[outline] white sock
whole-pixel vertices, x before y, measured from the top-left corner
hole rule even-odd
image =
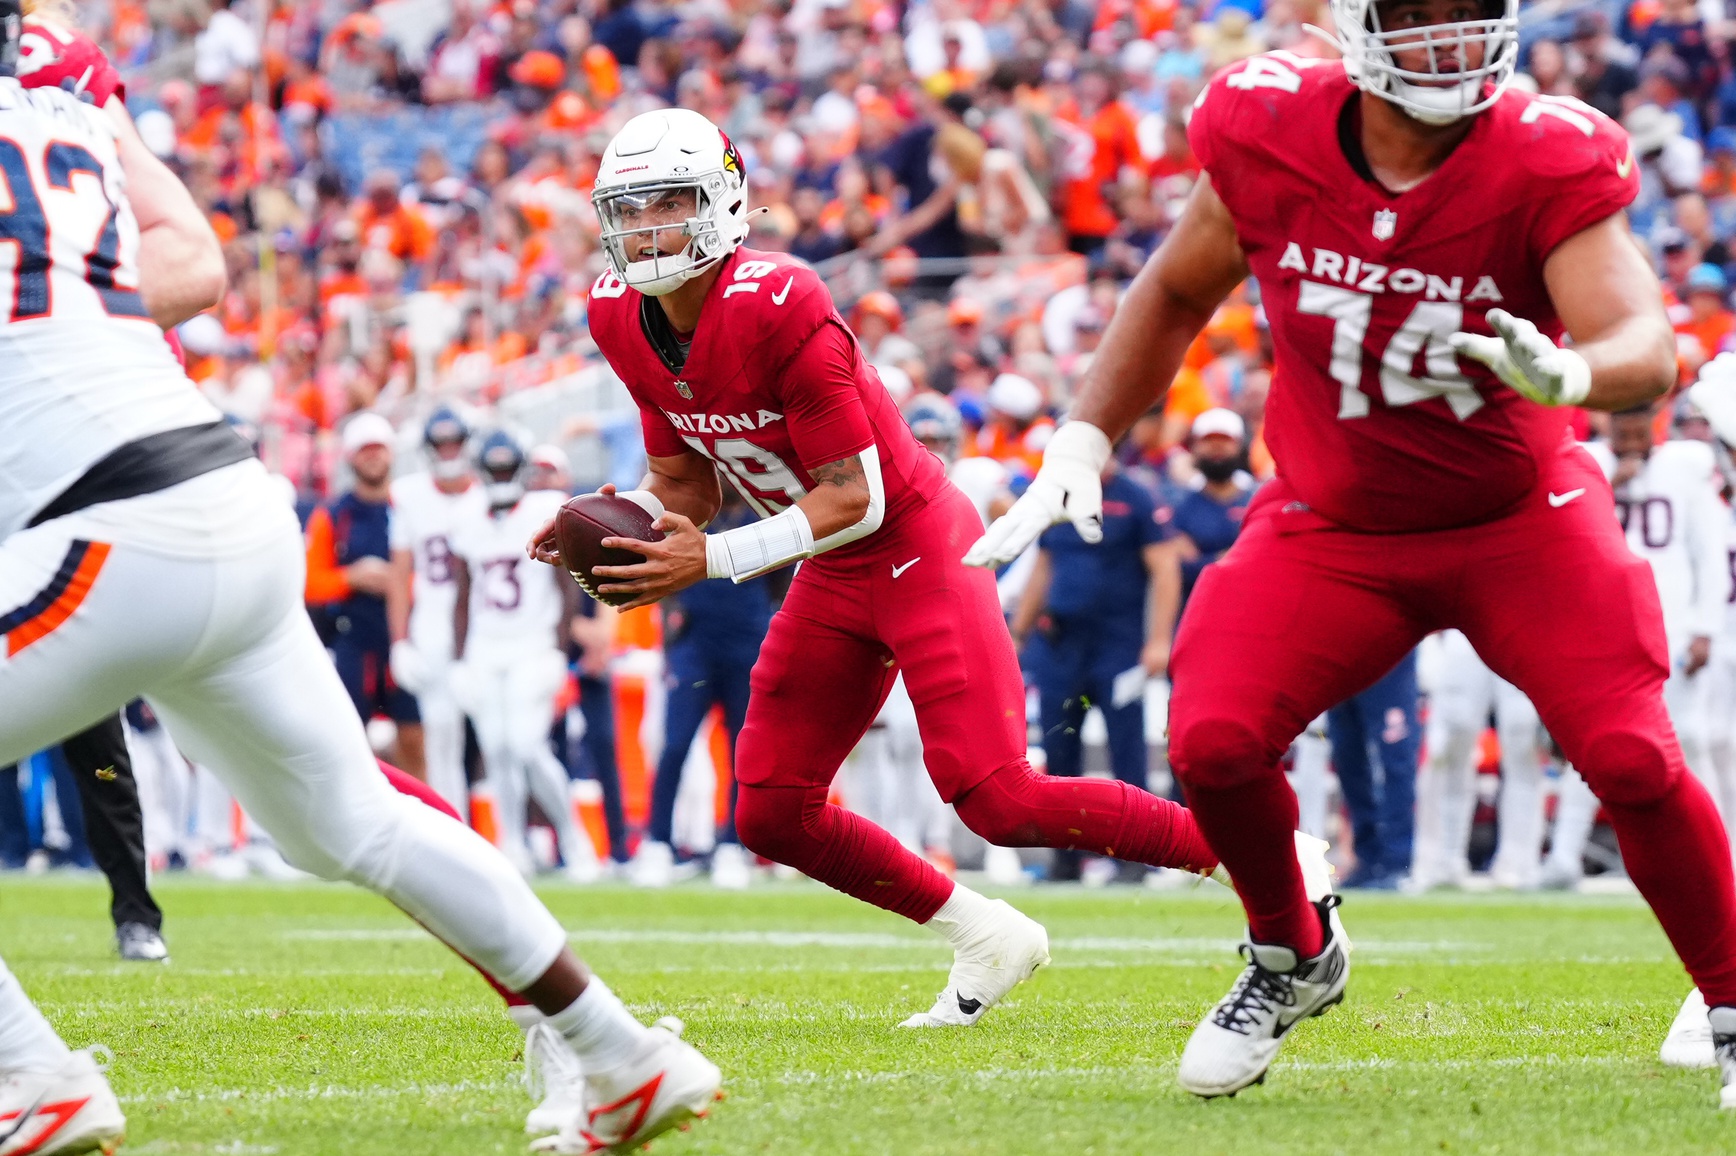
[[[524,1034],[528,1035],[535,1026],[545,1021],[548,1017],[533,1005],[513,1005],[507,1007],[507,1014]]]
[[[607,1071],[628,1061],[647,1030],[627,1010],[618,998],[600,978],[593,976],[580,996],[564,1010],[547,1018],[547,1022],[562,1034],[578,1055],[587,1072]]]
[[[59,1069],[70,1056],[70,1051],[28,997],[4,963],[0,960],[0,1072],[23,1071],[51,1072]]]
[[[995,902],[960,884],[955,884],[951,895],[924,926],[933,930],[944,938],[956,949],[966,946],[978,937],[980,924],[995,915]]]

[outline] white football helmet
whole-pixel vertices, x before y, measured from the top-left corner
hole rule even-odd
[[[611,268],[628,285],[651,297],[666,294],[728,256],[747,238],[749,215],[741,154],[719,128],[699,113],[680,108],[668,108],[635,116],[614,136],[603,155],[592,198],[601,222],[601,240]],[[638,214],[656,204],[659,197],[689,191],[694,194],[694,214],[679,224],[637,225]],[[629,260],[628,237],[649,234],[655,246],[651,258]],[[678,249],[665,248],[660,232],[681,243]]]
[[[1512,80],[1518,56],[1518,0],[1483,0],[1486,12],[1500,12],[1482,19],[1388,30],[1381,28],[1377,0],[1330,0],[1338,44],[1348,76],[1364,91],[1398,106],[1415,119],[1434,126],[1447,124],[1490,108]],[[1427,52],[1429,66],[1424,72],[1399,68],[1393,53],[1419,50]],[[1483,48],[1481,67],[1469,68],[1469,48],[1479,43]]]

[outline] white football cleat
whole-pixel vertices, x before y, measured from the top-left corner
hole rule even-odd
[[[569,1126],[580,1127],[587,1120],[584,1075],[579,1059],[563,1036],[544,1021],[533,1026],[527,1034],[524,1047],[526,1088],[539,1102],[527,1116],[524,1130],[535,1137],[558,1133]]]
[[[636,886],[648,888],[665,888],[673,885],[675,874],[674,852],[669,844],[647,839],[640,844],[627,869],[630,881]]]
[[[710,878],[712,885],[720,889],[733,890],[745,890],[751,885],[751,870],[748,858],[743,848],[737,843],[720,843],[714,848],[710,866]]]
[[[99,1061],[92,1048],[73,1052],[61,1068],[53,1072],[14,1072],[0,1077],[0,1156],[65,1156],[96,1151],[112,1154],[124,1139],[126,1121],[104,1075],[106,1059]]]
[[[1736,1111],[1736,1007],[1718,1007],[1710,1009],[1708,1016],[1711,1027],[1716,1059],[1721,1075],[1720,1109]]]
[[[1349,973],[1348,944],[1334,916],[1338,897],[1330,895],[1314,904],[1327,938],[1320,955],[1300,961],[1292,948],[1246,941],[1239,950],[1250,962],[1229,993],[1194,1030],[1181,1057],[1178,1080],[1185,1090],[1204,1097],[1233,1095],[1251,1084],[1263,1082],[1287,1032],[1302,1019],[1323,1014],[1342,1000]]]
[[[599,882],[604,874],[602,865],[594,853],[588,856],[576,854],[565,862],[561,870],[562,877],[568,882],[581,885],[587,885]]]
[[[1050,962],[1048,938],[1043,926],[999,899],[992,903],[996,917],[975,940],[957,950],[947,985],[929,1011],[915,1014],[898,1025],[905,1028],[971,1026],[1018,984],[1029,978],[1037,968]]]
[[[1670,1026],[1659,1053],[1661,1062],[1672,1067],[1687,1069],[1711,1069],[1718,1066],[1713,1040],[1713,1032],[1706,1004],[1699,988],[1690,991]]]
[[[687,1126],[693,1119],[705,1119],[713,1102],[722,1098],[720,1070],[690,1045],[679,1039],[683,1024],[667,1016],[650,1029],[633,1059],[608,1071],[586,1074],[587,1111],[557,1134],[532,1142],[531,1150],[569,1156],[589,1156],[600,1153],[625,1154],[673,1128]]]
[[[1544,862],[1539,881],[1539,889],[1546,890],[1577,891],[1583,877],[1583,868],[1577,864],[1564,864],[1552,857]]]

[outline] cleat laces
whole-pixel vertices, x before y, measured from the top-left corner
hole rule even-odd
[[[1230,993],[1214,1012],[1212,1019],[1220,1028],[1249,1036],[1256,1022],[1280,1008],[1291,1008],[1297,1006],[1292,975],[1267,969],[1254,959],[1249,945],[1245,944],[1239,950],[1249,961],[1249,965]]]

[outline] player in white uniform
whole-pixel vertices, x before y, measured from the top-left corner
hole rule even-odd
[[[1728,824],[1736,817],[1736,511],[1726,505],[1724,514],[1727,535],[1726,556],[1732,589],[1727,599],[1719,635],[1714,639],[1711,660],[1707,674],[1707,749],[1720,786],[1725,793],[1717,799]]]
[[[1538,885],[1543,829],[1542,767],[1538,758],[1543,730],[1536,710],[1521,691],[1489,670],[1462,632],[1450,629],[1426,640],[1422,667],[1430,704],[1427,746],[1430,754],[1418,786],[1416,858],[1410,885],[1417,890],[1465,884],[1470,874],[1467,852],[1476,799],[1477,746],[1493,710],[1501,754],[1501,790],[1499,802],[1499,842],[1490,874],[1497,887],[1528,890]]]
[[[1723,511],[1726,540],[1727,576],[1733,587],[1726,598],[1720,635],[1713,641],[1711,662],[1707,671],[1708,753],[1721,784],[1730,784],[1736,774],[1736,754],[1731,745],[1736,725],[1736,619],[1736,517],[1727,505]],[[1718,444],[1713,454],[1728,490],[1732,480],[1731,451],[1736,445],[1736,355],[1725,352],[1705,365],[1687,395],[1695,412],[1706,419]],[[1668,1065],[1685,1068],[1713,1068],[1719,1066],[1707,1006],[1698,988],[1691,990],[1675,1018],[1660,1049],[1660,1059]],[[1728,828],[1735,812],[1725,798],[1716,797]]]
[[[223,254],[189,194],[146,150],[129,125],[59,89],[23,90],[13,78],[21,18],[13,0],[3,0],[0,15],[0,163],[8,191],[0,228],[0,468],[0,763],[11,762],[77,733],[142,693],[191,757],[216,771],[294,865],[329,879],[352,879],[381,893],[512,991],[524,993],[581,1056],[594,1105],[640,1095],[633,1115],[593,1115],[590,1131],[633,1143],[705,1108],[719,1083],[716,1069],[672,1034],[642,1027],[570,951],[563,930],[501,856],[466,827],[393,790],[378,770],[362,727],[301,605],[305,563],[300,529],[264,468],[183,373],[159,330],[208,306],[223,290]],[[0,965],[0,1143],[18,1151],[61,1152],[117,1142],[125,1121],[89,1053],[71,1053]]]
[[[523,480],[527,464],[525,452],[511,435],[497,430],[483,441],[477,453],[487,502],[456,524],[453,542],[457,596],[454,607],[455,654],[458,662],[452,673],[453,692],[472,720],[498,807],[501,847],[523,872],[533,867],[524,836],[528,799],[533,798],[555,827],[567,877],[580,882],[594,881],[601,872],[594,848],[574,817],[567,773],[549,744],[555,701],[568,672],[562,644],[574,612],[577,586],[562,569],[537,565],[526,556],[523,544],[560,510],[566,495],[554,490],[526,491]]]
[[[466,449],[470,431],[456,411],[442,406],[431,415],[423,431],[431,469],[396,479],[391,486],[392,513],[390,539],[395,580],[387,602],[392,635],[391,668],[396,684],[416,696],[425,734],[426,781],[463,815],[468,815],[468,791],[464,765],[464,716],[448,686],[453,653],[453,617],[456,600],[456,578],[452,545],[458,524],[484,515],[487,501],[473,479]]]
[[[1721,632],[1730,586],[1727,515],[1719,496],[1720,481],[1711,447],[1701,441],[1669,441],[1655,445],[1650,409],[1612,415],[1609,442],[1587,444],[1616,491],[1616,514],[1622,520],[1630,548],[1650,563],[1660,597],[1672,669],[1665,687],[1666,704],[1689,768],[1706,786],[1722,810],[1727,805],[1707,749],[1706,691],[1709,679],[1702,673],[1710,660],[1713,636]],[[1579,879],[1583,850],[1599,805],[1576,772],[1563,774],[1550,856],[1543,873],[1546,886],[1572,887]]]

